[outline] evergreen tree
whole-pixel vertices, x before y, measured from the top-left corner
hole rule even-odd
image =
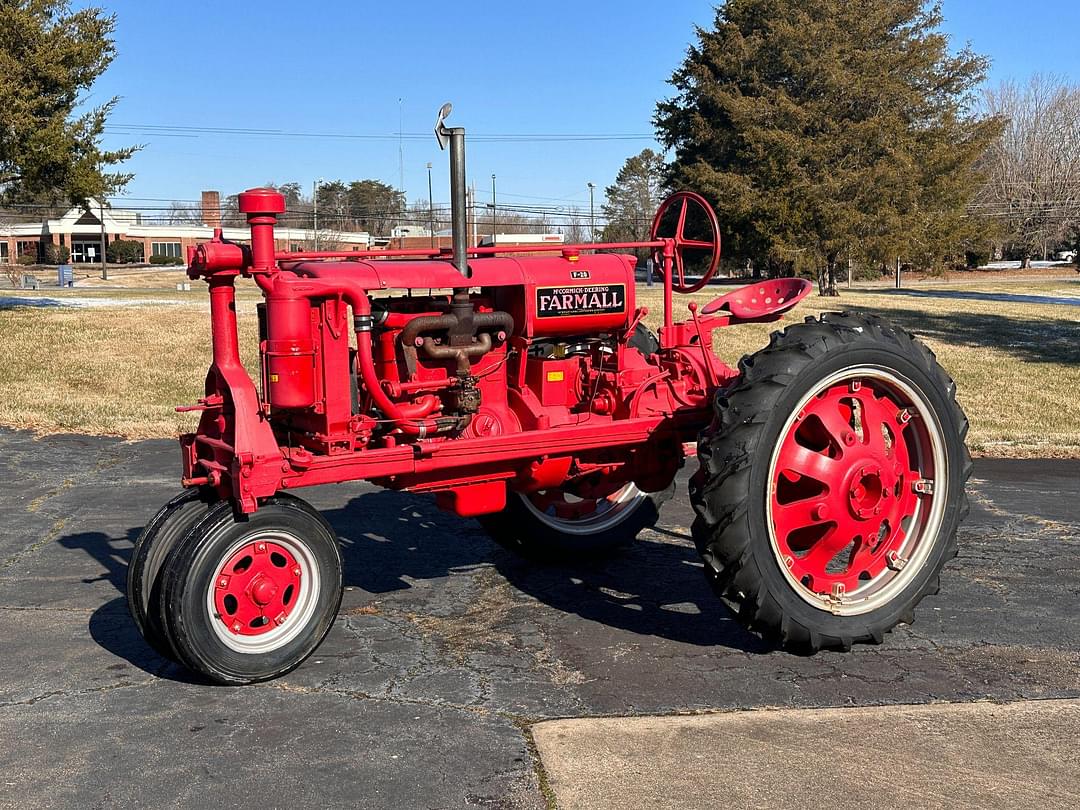
[[[607,223],[603,230],[602,240],[610,242],[631,241],[644,241],[649,238],[652,219],[662,197],[666,169],[663,156],[650,149],[645,149],[640,153],[627,159],[617,175],[614,183],[605,189],[605,202],[601,207]]]
[[[972,91],[984,78],[988,60],[965,49],[953,54],[942,31],[940,4],[914,0],[729,0],[717,8],[713,29],[697,29],[697,41],[671,79],[676,95],[658,104],[655,120],[661,141],[676,153],[668,175],[673,186],[702,190],[718,209],[728,258],[764,262],[772,274],[815,267],[822,293],[835,294],[836,265],[843,259],[880,263],[899,255],[926,264],[960,252],[975,236],[979,224],[964,212],[980,180],[973,166],[1001,130],[998,120],[971,114]]]
[[[136,148],[103,150],[100,143],[106,121],[117,99],[77,115],[76,110],[84,95],[116,56],[112,35],[116,19],[93,7],[72,11],[68,0],[6,0],[0,4],[0,202],[35,201],[53,202],[64,199],[76,204],[120,190],[132,175],[105,170],[129,158]]]

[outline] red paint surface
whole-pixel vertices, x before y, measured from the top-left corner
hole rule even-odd
[[[215,239],[194,251],[188,275],[210,283],[214,352],[197,432],[182,437],[185,483],[213,487],[247,513],[278,491],[309,485],[365,479],[392,488],[441,493],[439,503],[464,515],[501,510],[508,487],[523,492],[562,487],[580,492],[632,481],[651,491],[668,485],[682,461],[684,442],[692,441],[711,417],[710,395],[738,374],[710,353],[711,330],[728,322],[728,316],[704,318],[696,326],[675,322],[672,294],[682,247],[699,247],[682,235],[645,242],[579,246],[528,246],[528,250],[472,249],[467,280],[444,258],[378,258],[354,255],[275,253],[273,227],[285,204],[274,191],[256,188],[239,196],[253,233],[250,248]],[[667,264],[665,321],[659,353],[647,359],[626,344],[644,311],[636,309],[633,255],[594,252],[598,249],[656,248]],[[252,277],[264,294],[266,303],[256,388],[239,360],[233,290],[237,276]],[[550,290],[566,291],[558,310],[543,311]],[[457,287],[469,300],[455,307],[448,292]],[[445,326],[460,320],[459,335]],[[683,194],[682,205],[699,204]],[[462,388],[463,373],[473,393]]]

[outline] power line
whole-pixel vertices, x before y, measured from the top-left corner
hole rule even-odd
[[[374,141],[431,140],[433,136],[428,132],[376,133],[315,132],[272,129],[146,124],[113,123],[105,127],[105,131],[115,134],[134,135],[140,134],[195,138],[205,135],[218,135],[260,137],[362,140]],[[653,133],[470,133],[470,140],[474,142],[498,142],[515,143],[655,140]]]

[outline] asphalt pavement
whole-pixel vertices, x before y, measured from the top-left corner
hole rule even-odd
[[[116,439],[0,432],[0,735],[0,807],[189,807],[542,808],[555,798],[532,741],[532,724],[550,719],[779,708],[792,709],[1080,698],[1080,461],[978,460],[972,514],[962,530],[959,557],[946,568],[941,595],[924,600],[913,625],[899,628],[880,646],[803,658],[775,651],[734,624],[707,588],[687,533],[691,515],[684,494],[665,505],[659,526],[610,561],[548,568],[521,561],[489,540],[476,523],[439,512],[431,499],[348,484],[307,491],[341,536],[346,562],[343,612],[325,644],[303,667],[273,683],[241,688],[207,687],[156,656],[139,638],[125,610],[123,590],[131,544],[150,515],[177,490],[178,453],[173,442],[124,443]],[[754,766],[720,749],[708,759],[712,768]]]

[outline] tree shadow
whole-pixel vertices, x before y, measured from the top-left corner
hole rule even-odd
[[[866,306],[853,301],[850,310],[879,316],[920,336],[943,343],[976,348],[990,348],[1006,352],[1026,362],[1080,364],[1080,308],[1076,319],[1054,318],[1024,318],[1001,314],[960,312],[938,313],[915,309],[885,309]]]
[[[57,308],[71,305],[57,299],[43,297],[19,296],[10,296],[0,295],[0,310],[6,310],[20,308]]]
[[[722,646],[750,652],[769,652],[773,647],[740,627],[710,590],[701,571],[699,557],[686,536],[662,530],[644,533],[641,539],[608,558],[563,565],[543,565],[523,559],[495,544],[478,524],[438,510],[431,497],[384,490],[357,496],[342,507],[322,511],[339,536],[342,548],[344,585],[375,596],[412,588],[412,580],[436,580],[492,566],[515,588],[557,611],[632,633],[700,646]],[[128,613],[123,595],[100,606],[89,619],[89,633],[96,643],[149,674],[187,682],[191,676],[179,667],[165,662],[145,643]],[[132,527],[120,538],[97,532],[76,533],[59,538],[61,547],[86,553],[106,570],[103,575],[83,582],[107,581],[124,595],[131,548],[142,527]]]

